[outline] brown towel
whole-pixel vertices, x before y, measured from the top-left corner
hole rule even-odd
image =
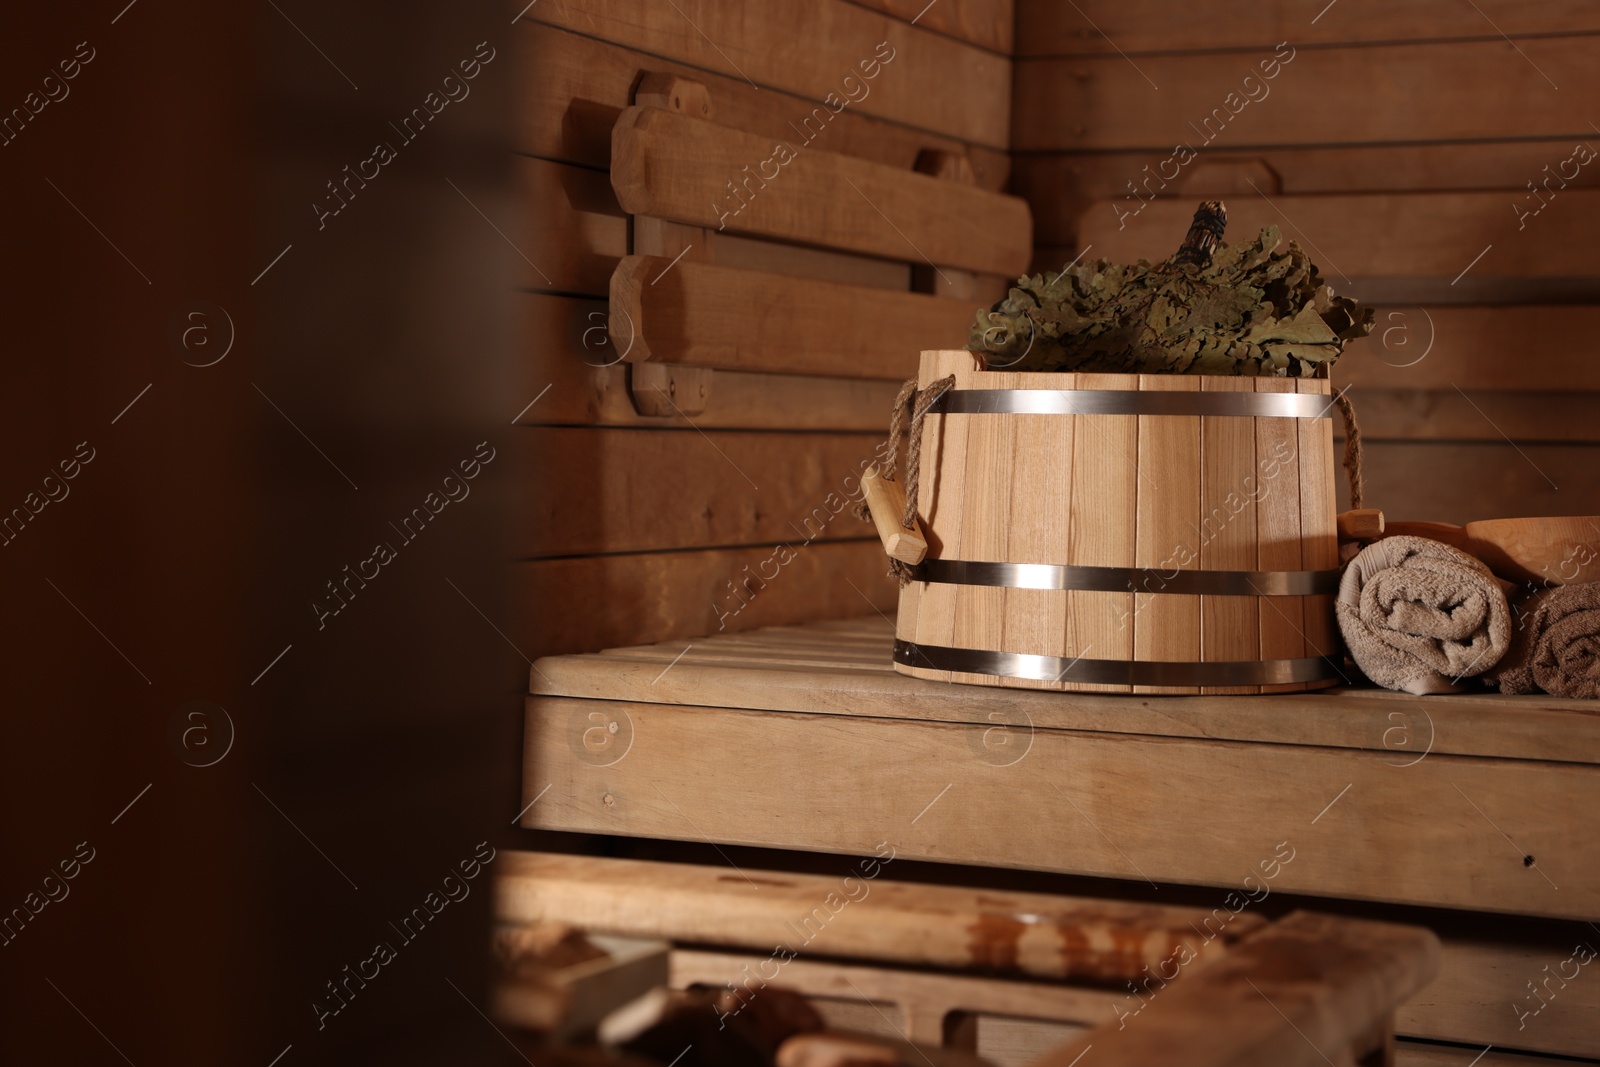
[[[1510,650],[1486,679],[1510,694],[1526,694],[1541,690],[1553,695],[1600,700],[1600,583],[1584,583],[1539,590],[1518,604],[1517,626]]]
[[[1461,691],[1460,680],[1490,670],[1504,655],[1512,638],[1509,607],[1500,583],[1483,563],[1452,547],[1420,537],[1398,536],[1377,541],[1363,549],[1345,570],[1335,607],[1342,635],[1356,664],[1371,680],[1384,687],[1420,695]]]

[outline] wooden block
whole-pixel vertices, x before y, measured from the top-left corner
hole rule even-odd
[[[1037,713],[1028,755],[1000,773],[973,750],[974,737],[992,725],[973,714],[973,695],[980,691],[1060,703],[1061,694],[916,683],[925,691],[953,690],[967,701],[966,723],[920,722],[901,717],[870,718],[845,712],[826,718],[709,707],[617,702],[603,705],[611,717],[629,723],[633,744],[625,758],[600,767],[575,757],[572,746],[601,704],[568,698],[530,698],[526,745],[528,791],[552,787],[528,817],[541,828],[636,837],[725,843],[867,855],[885,838],[905,858],[1233,888],[1281,852],[1269,891],[1580,920],[1600,907],[1600,858],[1570,844],[1600,797],[1600,769],[1592,765],[1430,754],[1420,761],[1362,750],[1100,734],[1044,728]],[[1281,718],[1293,718],[1315,695],[1261,696]],[[1117,702],[1125,715],[1131,702],[1115,695],[1077,694],[1072,699]],[[638,666],[643,685],[663,672],[664,663]],[[1210,701],[1254,705],[1232,698],[1194,697],[1171,704]],[[1018,796],[1028,798],[1027,818],[1014,817]],[[898,677],[856,670],[860,682]],[[668,670],[657,686],[674,683],[681,666]],[[839,780],[864,782],[860,789],[840,791]],[[781,795],[769,792],[774,779],[786,783]]]
[[[1411,277],[1454,279],[1470,270],[1480,281],[1507,277],[1546,278],[1600,275],[1600,190],[1564,190],[1527,229],[1551,222],[1544,240],[1518,230],[1518,219],[1504,193],[1441,193],[1347,196],[1287,196],[1270,203],[1259,197],[1229,201],[1228,237],[1235,242],[1252,238],[1267,224],[1278,226],[1286,239],[1298,240],[1334,288],[1349,287],[1348,279]],[[1195,206],[1190,200],[1156,200],[1123,227],[1108,206],[1090,207],[1079,229],[1079,239],[1094,244],[1095,254],[1123,263],[1142,258],[1158,261],[1169,257],[1188,225]]]
[[[1135,540],[1128,535],[1135,527],[1140,486],[1138,417],[1129,415],[1067,417],[1074,425],[1068,561],[1072,565],[1128,567],[1135,566]],[[1135,656],[1135,593],[1068,591],[1066,656],[1127,661]],[[1074,385],[1083,389],[1136,389],[1137,378],[1116,374],[1074,374]],[[1132,687],[1120,685],[1074,686],[1085,691],[1130,692]]]
[[[886,577],[881,546],[876,540],[817,542],[783,552],[776,546],[577,557],[516,563],[510,567],[509,632],[513,645],[529,657],[569,651],[586,651],[611,646],[861,614],[863,610],[886,612],[895,605],[895,584]],[[583,606],[583,611],[553,612],[553,604]]]
[[[820,147],[908,169],[922,150],[929,147],[968,152],[979,186],[997,191],[1005,186],[1011,165],[1004,150],[966,145],[957,138],[877,119],[851,106],[837,112],[813,99],[771,88],[755,88],[736,73],[725,74],[698,68],[561,28],[524,19],[512,33],[522,57],[514,144],[520,153],[604,169],[609,167],[611,131],[622,108],[634,103],[634,87],[642,78],[655,74],[678,74],[707,85],[717,119],[729,126],[775,138],[790,138],[807,119],[827,130]],[[641,41],[645,48],[657,49],[659,41]],[[952,0],[942,0],[930,17]]]
[[[655,108],[629,108],[619,116],[612,138],[612,185],[622,206],[630,213],[652,215],[692,224],[881,256],[1001,274],[1015,274],[1027,266],[1032,221],[1026,203],[1019,199],[786,141],[781,142]]]
[[[541,463],[540,477],[524,489],[526,503],[514,553],[521,558],[785,543],[797,549],[810,542],[872,537],[872,528],[852,515],[849,501],[859,493],[858,479],[879,441],[875,435],[817,435],[633,429],[545,428],[521,433],[531,457],[581,457],[583,462]]]
[[[507,852],[496,886],[496,917],[510,922],[552,921],[634,937],[665,937],[677,942],[768,950],[785,943],[798,955],[984,971],[1011,976],[1110,980],[1134,978],[1185,946],[1196,956],[1220,956],[1266,925],[1258,916],[1242,916],[1215,941],[1198,932],[1199,924],[1213,916],[1205,909],[1158,906],[1052,894],[996,892],[893,880],[895,850],[886,844],[842,865],[848,879],[788,872],[740,876],[725,867],[531,852]]]
[[[1225,56],[1201,53],[1145,55],[1132,62],[1120,54],[1018,60],[1014,74],[1013,151],[1171,147],[1175,135],[1194,145],[1324,145],[1580,136],[1589,129],[1580,100],[1600,94],[1600,72],[1589,61],[1585,36],[1526,38],[1510,49],[1485,21],[1482,39],[1327,49],[1299,47],[1305,36],[1291,32],[1255,49]],[[1160,88],[1177,86],[1192,105],[1176,116]],[[1344,107],[1327,106],[1329,87],[1336,87]]]
[[[570,0],[530,11],[531,18],[748,82],[750,86],[788,91],[841,111],[849,109],[998,149],[1006,148],[1010,98],[1010,60],[840,0],[824,0],[802,9],[778,5],[745,12],[708,0],[684,0],[677,9],[644,7],[622,0]]]
[[[1196,542],[1201,516],[1201,485],[1196,475],[1202,447],[1201,417],[1138,416],[1138,458],[1136,567],[1162,571],[1197,566],[1200,548]],[[1200,597],[1188,595],[1136,592],[1133,624],[1135,659],[1159,661],[1200,661],[1202,651]],[[1200,383],[1181,376],[1140,375],[1140,391],[1195,391]],[[1158,687],[1134,686],[1133,692],[1161,692]]]
[[[1257,538],[1257,561],[1253,569],[1268,571],[1297,571],[1305,569],[1302,554],[1299,468],[1299,419],[1256,418],[1255,425],[1257,463],[1254,482],[1249,491],[1255,503]],[[1307,656],[1303,599],[1298,597],[1261,598],[1258,607],[1261,658],[1267,659],[1293,659]],[[1256,392],[1295,393],[1297,388],[1293,379],[1256,378]],[[1262,686],[1262,692],[1293,691],[1304,687],[1293,683],[1280,686]]]
[[[1200,524],[1196,532],[1200,569],[1246,571],[1255,569],[1258,556],[1258,533],[1252,487],[1257,473],[1255,419],[1207,416],[1201,418],[1201,475]],[[1257,597],[1207,596],[1201,598],[1201,659],[1207,661],[1243,661],[1260,659],[1261,613],[1264,609]],[[1243,377],[1202,376],[1202,392],[1254,392],[1256,379]],[[1257,693],[1260,686],[1204,687],[1206,693]]]
[[[927,554],[927,544],[920,531],[920,525],[914,515],[912,522],[918,528],[909,530],[902,525],[906,500],[904,489],[899,481],[885,480],[878,475],[875,467],[868,467],[861,475],[860,486],[870,511],[874,526],[889,558],[911,565],[919,564]]]
[[[614,337],[632,336],[626,359],[636,362],[654,360],[730,369],[904,379],[914,373],[916,353],[928,347],[946,347],[963,342],[975,310],[970,303],[910,293],[897,293],[698,263],[678,262],[651,256],[624,257],[611,277],[610,329]]]
[[[1279,41],[1332,44],[1443,40],[1475,37],[1490,26],[1515,37],[1600,29],[1594,8],[1578,0],[1529,5],[1512,0],[1477,0],[1473,20],[1462,20],[1460,9],[1447,0],[1424,0],[1403,5],[1384,4],[1381,0],[1342,0],[1336,14],[1315,18],[1297,9],[1275,8],[1246,9],[1217,0],[1205,0],[1176,9],[1158,0],[1084,0],[1074,8],[1049,0],[1016,0],[1016,54],[1020,57],[1127,53],[1271,48]]]

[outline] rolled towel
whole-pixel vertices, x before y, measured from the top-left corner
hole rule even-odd
[[[1335,609],[1343,638],[1356,664],[1375,684],[1419,695],[1461,691],[1460,680],[1490,670],[1506,652],[1512,636],[1509,607],[1501,583],[1483,563],[1448,545],[1415,536],[1394,536],[1370,544],[1351,561],[1342,578]]]
[[[1510,694],[1525,694],[1541,690],[1553,695],[1600,700],[1600,583],[1584,583],[1539,590],[1518,604],[1517,628],[1509,651],[1486,679]]]

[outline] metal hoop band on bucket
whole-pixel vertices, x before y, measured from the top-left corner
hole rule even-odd
[[[914,580],[942,584],[1047,590],[1064,590],[1183,595],[1236,596],[1300,596],[1337,593],[1340,572],[1336,569],[1309,571],[1239,571],[1136,568],[948,560],[929,558],[914,570]]]
[[[908,667],[1054,682],[1169,687],[1272,685],[1336,679],[1343,676],[1331,661],[1323,657],[1265,660],[1197,662],[1113,660],[1059,657],[955,648],[895,640],[893,661]]]
[[[931,414],[1040,414],[1273,417],[1308,419],[1331,418],[1334,402],[1320,394],[1223,392],[1164,392],[1125,390],[955,389],[945,393],[927,409]]]

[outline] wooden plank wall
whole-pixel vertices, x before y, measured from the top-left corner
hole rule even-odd
[[[525,221],[506,237],[521,252],[527,307],[525,346],[543,394],[517,418],[546,478],[520,520],[514,643],[533,656],[894,608],[894,589],[873,531],[844,506],[861,466],[883,437],[898,382],[914,375],[920,348],[960,346],[973,310],[995,298],[1032,253],[1026,203],[997,194],[1008,181],[1013,13],[1010,0],[951,0],[933,7],[899,0],[819,0],[749,7],[705,0],[642,4],[634,0],[571,0],[530,6],[514,28],[521,82],[515,145]],[[792,147],[794,159],[772,159],[779,144]],[[940,221],[962,218],[979,233]]]
[[[1600,363],[1592,358],[1600,309],[1600,134],[1590,107],[1600,87],[1600,8],[1574,1],[1549,3],[1349,0],[1241,5],[1211,0],[1176,6],[1152,0],[1017,0],[1012,139],[1014,186],[1034,207],[1037,269],[1056,268],[1090,245],[1089,256],[1164,258],[1177,245],[1197,199],[1224,198],[1236,240],[1271,222],[1308,249],[1332,285],[1378,305],[1378,329],[1335,370],[1335,384],[1351,386],[1367,440],[1368,501],[1395,517],[1458,522],[1500,516],[1600,512]]]

